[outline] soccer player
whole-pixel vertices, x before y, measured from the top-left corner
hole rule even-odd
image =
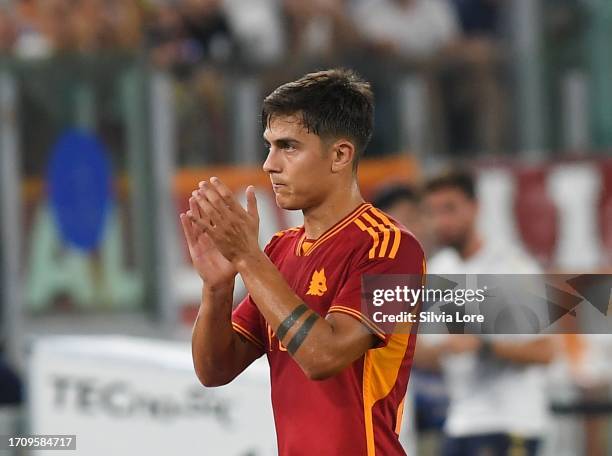
[[[264,139],[269,151],[262,169],[269,175],[278,207],[303,211],[304,225],[276,233],[262,252],[258,245],[258,216],[253,187],[246,189],[247,207],[244,211],[224,184],[216,177],[202,183],[189,200],[190,210],[180,216],[193,262],[203,281],[203,297],[192,335],[193,361],[198,378],[206,386],[226,385],[257,358],[266,353],[271,369],[272,401],[280,455],[405,455],[397,437],[416,335],[415,332],[387,334],[361,310],[362,275],[367,274],[424,274],[424,254],[417,240],[395,221],[362,199],[355,176],[359,159],[371,137],[373,121],[373,99],[369,85],[350,71],[336,69],[309,74],[274,90],[263,102]],[[241,275],[249,294],[232,313],[232,291],[236,274]]]

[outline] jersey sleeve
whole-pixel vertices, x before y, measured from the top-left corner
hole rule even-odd
[[[418,280],[421,285],[425,271],[425,260],[423,251],[420,245],[413,236],[407,233],[402,233],[400,245],[394,258],[389,257],[381,258],[369,258],[366,251],[365,258],[361,259],[349,274],[347,279],[329,309],[327,314],[336,312],[346,314],[358,320],[363,324],[376,336],[381,340],[382,346],[386,345],[391,335],[383,329],[380,325],[376,324],[364,309],[362,302],[363,288],[362,279],[364,275],[409,274],[413,280]]]
[[[250,295],[247,295],[235,309],[232,313],[232,325],[233,329],[263,352],[265,349],[265,343],[264,332],[262,326],[262,320],[260,312]]]

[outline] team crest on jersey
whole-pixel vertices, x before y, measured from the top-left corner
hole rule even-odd
[[[327,290],[325,273],[324,272],[324,267],[319,270],[315,270],[313,273],[309,288],[306,294],[314,296],[322,296]]]

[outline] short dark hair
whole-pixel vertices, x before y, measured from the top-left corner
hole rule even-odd
[[[413,204],[420,204],[420,196],[417,190],[412,186],[404,184],[393,184],[382,189],[373,196],[372,200],[372,204],[376,207],[383,210],[387,210],[400,201],[407,201]]]
[[[469,199],[474,201],[477,199],[475,181],[473,174],[466,170],[456,170],[454,171],[447,171],[430,178],[424,185],[424,194],[428,194],[445,189],[457,189],[466,195]]]
[[[354,71],[345,69],[331,69],[307,74],[298,80],[281,85],[264,99],[262,110],[262,125],[265,130],[273,117],[301,114],[303,126],[308,130],[324,139],[342,136],[346,136],[354,142],[356,153],[352,169],[356,169],[360,155],[364,153],[372,135],[374,116],[374,102],[370,84],[357,75]]]

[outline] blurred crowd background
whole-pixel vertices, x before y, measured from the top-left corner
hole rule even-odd
[[[109,65],[128,65],[133,58],[172,75],[176,83],[180,136],[176,161],[184,165],[236,162],[243,158],[234,150],[240,129],[233,126],[243,107],[243,97],[256,97],[308,69],[342,65],[356,69],[373,82],[378,96],[378,122],[370,155],[392,154],[409,148],[425,158],[432,154],[454,156],[560,153],[564,151],[611,146],[609,72],[610,6],[604,1],[563,0],[559,1],[448,0],[418,1],[315,0],[309,3],[289,0],[171,0],[114,1],[92,0],[4,1],[0,13],[0,50],[25,64],[53,58],[52,68],[39,69],[39,75],[28,74],[33,92],[28,97],[32,104],[50,104],[56,112],[43,112],[35,106],[23,113],[28,121],[61,122],[61,108],[52,97],[67,99],[75,77],[89,77],[96,93],[106,89],[112,103],[116,73]],[[97,126],[107,128],[115,141],[120,141],[118,119],[112,119],[112,107],[95,107],[108,112]],[[36,150],[45,145],[26,142],[26,170],[35,170],[41,161]],[[53,81],[64,85],[60,93],[40,87]]]
[[[455,166],[475,169],[480,189],[482,230],[492,242],[514,242],[537,260],[545,272],[612,273],[612,2],[603,0],[0,0],[0,111],[2,326],[3,367],[0,376],[6,379],[7,403],[18,403],[0,425],[27,428],[35,407],[22,392],[34,369],[29,361],[35,339],[70,334],[121,334],[187,341],[199,299],[200,283],[190,267],[178,225],[178,213],[186,207],[187,196],[202,178],[217,174],[241,196],[245,185],[256,184],[261,202],[263,243],[278,229],[300,224],[300,214],[278,212],[260,166],[265,156],[259,116],[261,99],[278,85],[313,70],[340,66],[353,68],[372,83],[376,98],[376,126],[361,172],[363,191],[369,199],[394,182],[417,188],[428,175]],[[571,397],[592,397],[599,406],[593,415],[579,408],[565,415],[580,450],[566,454],[612,455],[607,439],[611,429],[610,380],[596,373],[567,379]],[[571,356],[593,343],[586,337],[571,341]],[[424,217],[415,202],[413,219]]]

